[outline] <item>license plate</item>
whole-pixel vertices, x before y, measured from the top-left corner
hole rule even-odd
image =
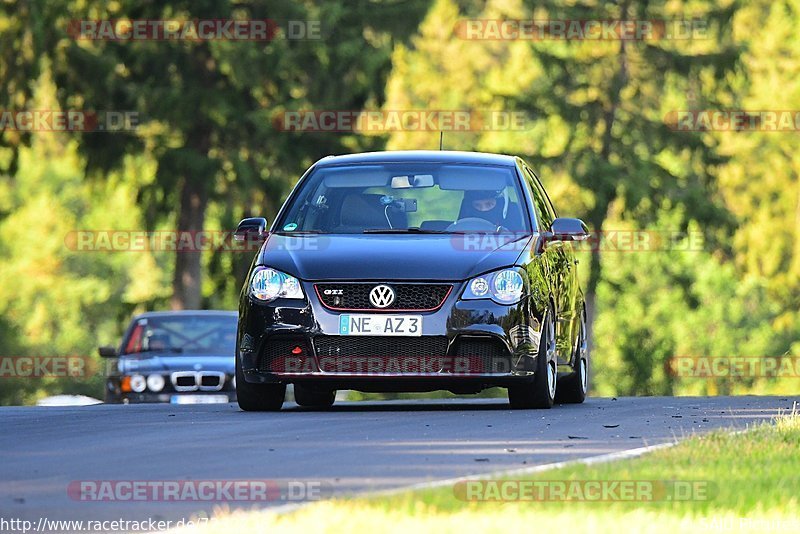
[[[170,400],[171,404],[207,404],[228,403],[229,400],[227,395],[172,395]]]
[[[388,336],[422,336],[422,315],[382,315],[342,314],[339,321],[339,334],[343,336],[375,335]]]

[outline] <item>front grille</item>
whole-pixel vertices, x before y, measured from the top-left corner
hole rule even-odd
[[[171,381],[175,391],[181,392],[194,391],[219,391],[224,387],[225,379],[225,374],[221,372],[211,371],[179,371],[171,373]]]
[[[371,336],[345,337],[341,336],[318,336],[313,339],[320,369],[330,373],[400,374],[435,373],[440,371],[447,361],[448,340],[446,336],[397,337]]]
[[[196,384],[196,380],[194,376],[180,376],[175,379],[175,385],[179,387],[194,387]]]
[[[369,299],[370,291],[380,283],[324,283],[315,285],[316,292],[323,305],[330,309],[358,311],[362,310],[381,311],[412,311],[431,311],[439,308],[450,293],[453,285],[447,284],[432,284],[422,283],[412,284],[408,283],[386,284],[394,290],[395,298],[390,306],[383,308],[378,308],[372,305]]]
[[[263,372],[287,373],[310,372],[314,371],[313,356],[308,341],[303,337],[271,337],[265,341],[261,351],[259,362],[259,370]]]
[[[212,388],[216,388],[220,386],[221,381],[221,377],[217,375],[204,375],[200,377],[200,386],[205,387]]]
[[[462,337],[457,341],[456,360],[454,364],[454,371],[469,374],[494,373],[508,373],[511,369],[511,358],[508,350],[500,340],[492,338]]]

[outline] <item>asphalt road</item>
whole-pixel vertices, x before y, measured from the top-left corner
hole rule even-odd
[[[576,459],[666,442],[720,427],[742,428],[790,409],[797,397],[751,397],[675,398],[643,397],[612,399],[590,398],[584,405],[563,405],[548,411],[511,411],[502,399],[339,403],[329,412],[313,412],[288,403],[281,413],[243,413],[234,405],[103,405],[80,407],[13,407],[0,409],[0,518],[47,519],[179,519],[213,511],[220,503],[145,500],[127,501],[97,501],[100,492],[83,500],[73,491],[81,481],[269,480],[279,482],[284,496],[291,481],[298,495],[304,491],[325,495],[393,488],[427,481]],[[265,507],[265,503],[229,502],[223,508]],[[269,490],[270,505],[286,503]]]

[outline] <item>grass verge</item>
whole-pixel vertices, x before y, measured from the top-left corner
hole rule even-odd
[[[674,447],[659,450],[638,458],[594,465],[576,465],[532,475],[497,480],[505,483],[471,487],[470,497],[503,497],[489,489],[499,487],[515,489],[521,486],[540,488],[529,494],[536,500],[491,502],[467,499],[466,487],[444,487],[380,496],[319,502],[283,516],[261,511],[224,514],[206,525],[201,532],[281,532],[285,531],[348,532],[501,532],[539,530],[607,532],[796,532],[800,530],[800,416],[794,414],[740,433],[716,432],[688,439]],[[638,483],[643,490],[624,496],[619,492],[606,493],[605,501],[592,500],[599,494],[589,489],[600,481],[606,481],[603,487],[608,488],[618,481],[624,486]],[[562,495],[558,489],[566,486],[573,489]]]

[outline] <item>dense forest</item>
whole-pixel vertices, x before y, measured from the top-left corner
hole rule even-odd
[[[437,149],[441,140],[445,149],[509,153],[523,157],[537,170],[562,215],[582,218],[599,238],[581,252],[581,271],[592,315],[594,395],[781,393],[797,390],[797,376],[693,379],[670,372],[675,357],[797,357],[800,353],[800,162],[797,122],[777,129],[761,123],[675,122],[701,112],[800,113],[800,0],[597,2],[477,0],[183,1],[161,6],[156,2],[80,0],[8,0],[0,8],[0,110],[80,110],[129,116],[132,123],[116,131],[20,128],[3,123],[0,140],[0,356],[75,355],[91,358],[97,371],[80,378],[0,379],[0,404],[30,403],[53,392],[102,396],[102,368],[96,346],[116,343],[132,313],[156,309],[234,308],[253,253],[230,248],[224,239],[196,251],[176,251],[166,247],[131,250],[91,250],[74,245],[76,232],[229,232],[241,217],[263,215],[271,219],[305,168],[324,155],[373,150]],[[397,128],[315,131],[284,127],[282,117],[304,110],[376,111],[439,110],[515,114],[514,127],[453,129]],[[263,40],[199,39],[95,39],[75,37],[75,20],[276,20],[275,35]],[[470,36],[464,31],[466,21],[666,20],[666,30],[642,39]],[[638,232],[669,237],[641,250],[618,245],[613,236]],[[292,39],[284,21],[316,21],[320,33]],[[696,21],[687,35],[667,31],[677,21]]]

